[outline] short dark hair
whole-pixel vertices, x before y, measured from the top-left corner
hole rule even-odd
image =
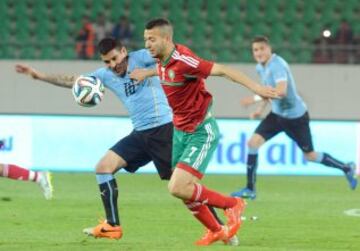
[[[269,39],[265,36],[257,36],[253,38],[251,44],[261,42],[263,42],[269,45],[270,45],[270,43]]]
[[[172,26],[170,21],[164,18],[155,18],[157,19],[153,19],[149,21],[148,21],[145,27],[147,29],[151,29],[155,27],[170,26]]]
[[[110,51],[116,48],[117,48],[121,49],[123,46],[123,44],[119,41],[111,37],[106,37],[108,38],[103,38],[98,44],[98,49],[100,53],[100,54],[104,55],[108,53]]]

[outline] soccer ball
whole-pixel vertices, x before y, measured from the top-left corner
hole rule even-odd
[[[105,89],[105,88],[102,82],[98,78],[91,76],[81,76],[76,79],[76,80],[72,88],[72,92],[76,102],[81,106],[90,107],[94,106],[98,104],[102,101],[104,95]]]

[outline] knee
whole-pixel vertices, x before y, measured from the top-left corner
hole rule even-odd
[[[168,190],[169,192],[172,196],[180,198],[181,196],[181,190],[178,184],[175,182],[171,180],[170,180],[168,184]]]
[[[96,168],[96,173],[113,173],[116,169],[116,165],[115,167],[109,163],[103,160],[102,160],[98,162],[98,165],[97,163],[95,170]]]
[[[121,168],[126,166],[127,164],[125,160],[120,156],[114,152],[110,151],[108,151],[100,160],[97,164],[95,169],[97,173],[114,173],[120,169]]]
[[[189,197],[187,190],[187,185],[185,184],[180,184],[182,183],[175,180],[170,180],[170,181],[168,184],[168,190],[171,195],[175,197],[183,199],[187,199],[187,198],[192,196],[190,195]]]
[[[256,133],[252,135],[250,139],[247,143],[248,148],[254,150],[258,150],[262,145],[263,144],[264,144],[266,140],[263,138],[264,137]]]
[[[258,149],[259,147],[259,145],[256,140],[254,140],[250,139],[247,143],[248,148],[251,149]]]

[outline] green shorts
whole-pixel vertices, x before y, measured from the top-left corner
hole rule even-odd
[[[174,128],[173,140],[172,159],[172,166],[176,166],[184,169],[190,172],[199,178],[203,176],[210,161],[213,153],[216,149],[219,141],[220,135],[219,129],[216,120],[208,112],[207,118],[198,126],[194,132],[190,133],[179,130]]]

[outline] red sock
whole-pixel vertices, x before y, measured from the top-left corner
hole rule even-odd
[[[195,201],[200,202],[204,204],[207,204],[214,207],[219,208],[225,209],[233,207],[238,202],[235,198],[228,196],[223,195],[219,193],[208,189],[204,186],[200,184],[195,184],[194,187],[194,191],[192,196],[191,201]]]
[[[11,179],[19,180],[23,180],[28,181],[28,180],[35,181],[37,180],[38,174],[37,172],[34,172],[24,168],[20,167],[16,165],[8,164],[7,166],[5,163],[3,170],[3,175],[1,176],[7,177]]]
[[[208,207],[200,202],[198,202],[184,201],[184,202],[187,207],[192,213],[205,227],[213,232],[218,232],[221,228],[221,226],[217,221],[214,216],[211,212]]]

